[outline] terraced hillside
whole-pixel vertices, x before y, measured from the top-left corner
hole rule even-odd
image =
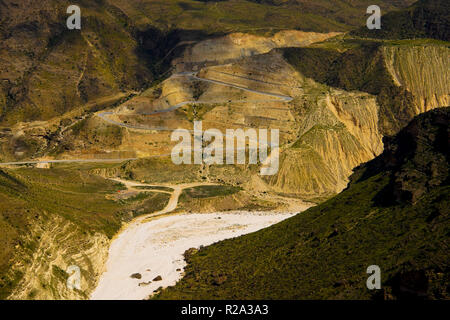
[[[386,140],[386,146],[382,155],[356,169],[346,190],[324,203],[267,229],[235,239],[226,240],[204,248],[186,253],[188,263],[184,278],[175,286],[165,290],[156,298],[163,299],[401,299],[406,298],[449,299],[448,233],[449,229],[449,128],[450,107],[432,110],[417,117],[395,137]],[[381,268],[382,290],[369,291],[366,287],[366,268],[371,265],[377,265]]]
[[[246,5],[261,9],[287,10],[293,6],[311,14],[315,11],[322,13],[330,8],[325,2],[310,4],[305,1],[287,3],[236,1],[205,3],[194,1],[190,5],[178,1],[154,2],[130,2],[110,1],[86,5],[85,28],[80,32],[71,33],[66,30],[55,36],[50,25],[64,18],[64,12],[57,9],[43,37],[59,39],[47,53],[32,69],[18,69],[16,84],[5,87],[8,92],[4,112],[6,124],[19,120],[50,119],[46,122],[26,122],[3,128],[0,132],[0,161],[26,160],[32,158],[124,158],[145,157],[171,153],[170,132],[140,132],[129,127],[190,127],[194,117],[200,117],[209,127],[234,128],[238,126],[251,127],[282,128],[282,143],[284,147],[281,172],[269,181],[263,181],[249,172],[233,183],[246,183],[252,188],[321,199],[342,190],[353,167],[381,153],[381,137],[386,134],[394,134],[416,114],[448,103],[448,49],[445,44],[414,44],[409,42],[394,44],[362,43],[354,40],[328,40],[319,45],[313,45],[339,33],[313,33],[286,30],[255,34],[235,33],[198,42],[207,26],[183,26],[191,14],[225,13],[224,8],[237,8]],[[137,92],[168,68],[170,60],[176,55],[171,67],[176,71],[200,70],[199,76],[266,92],[284,94],[295,98],[292,103],[270,102],[263,96],[215,84],[174,77],[141,93]],[[23,67],[22,56],[26,50],[40,50],[38,45],[21,51],[13,45],[18,40],[4,32],[7,56]],[[205,101],[201,106],[189,105],[167,114],[151,115],[147,113],[175,106],[182,101]],[[121,114],[109,117],[121,126],[95,116],[93,112],[110,106],[121,106],[113,111]],[[274,48],[310,45],[312,50],[289,50],[283,54],[294,70],[275,52],[267,53]],[[220,180],[230,176],[221,168],[213,168],[209,172],[211,179]],[[166,12],[168,21],[183,6],[182,14],[172,23],[153,17],[159,12]],[[70,59],[72,42],[84,51],[84,59]],[[7,21],[5,30],[24,23],[33,25],[33,20],[24,22],[18,18]],[[28,83],[53,83],[42,90],[27,90]],[[349,8],[341,2],[333,13],[337,17]],[[85,62],[82,66],[71,68],[60,61],[69,61]],[[153,24],[159,25],[166,33],[148,29]],[[63,72],[47,67],[47,63],[56,63]],[[57,77],[71,70],[75,73],[62,80]],[[105,83],[106,91],[91,81]],[[233,63],[231,67],[213,67],[225,63]],[[24,30],[23,37],[37,36]],[[45,80],[40,70],[53,77]],[[185,31],[170,31],[182,26]],[[101,81],[103,75],[112,82]],[[311,30],[327,30],[319,26]],[[208,26],[210,35],[216,31]],[[210,21],[202,16],[198,21]],[[342,21],[354,21],[343,16]],[[18,97],[11,92],[23,92]],[[110,38],[111,33],[121,38]],[[398,7],[408,4],[397,2]]]
[[[346,186],[352,168],[382,153],[382,136],[395,134],[417,114],[450,103],[449,50],[446,43],[425,40],[383,41],[356,40],[347,37],[291,31],[274,36],[278,42],[269,37],[258,37],[266,44],[258,47],[253,36],[237,34],[204,41],[185,51],[180,58],[172,63],[182,69],[193,66],[192,61],[200,61],[203,52],[212,56],[207,65],[197,65],[200,69],[196,78],[186,74],[175,74],[166,80],[121,104],[105,116],[89,115],[67,126],[65,131],[41,128],[39,124],[22,128],[22,136],[4,138],[11,149],[3,154],[20,152],[28,146],[37,146],[42,155],[77,158],[145,157],[170,154],[173,145],[170,141],[170,129],[183,128],[192,129],[192,120],[202,120],[204,129],[253,128],[280,129],[282,150],[280,171],[276,176],[262,180],[257,175],[257,168],[246,166],[234,169],[216,166],[186,168],[192,177],[245,186],[252,190],[271,191],[320,200],[339,192]],[[245,52],[234,55],[235,44],[225,39],[233,39],[254,46],[255,54]],[[291,43],[302,47],[283,49],[270,49],[274,45],[283,47]],[[293,101],[284,101],[272,95],[292,97]],[[207,51],[208,47],[216,47],[217,51]],[[220,64],[227,59],[229,64]],[[154,158],[148,164],[157,162]]]

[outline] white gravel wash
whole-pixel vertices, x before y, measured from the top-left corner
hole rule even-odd
[[[149,297],[157,288],[171,286],[181,279],[185,265],[183,254],[187,249],[209,245],[222,240],[232,238],[262,229],[293,216],[293,213],[275,214],[248,212],[235,212],[233,213],[192,214],[185,214],[162,217],[148,222],[135,222],[118,235],[111,245],[106,266],[107,270],[101,277],[99,284],[90,297],[94,300],[140,300]],[[141,274],[141,279],[131,278],[131,274]],[[158,276],[162,276],[162,281],[152,281]]]

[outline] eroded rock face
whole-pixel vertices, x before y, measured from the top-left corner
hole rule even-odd
[[[306,91],[291,103],[298,114],[296,121],[299,126],[299,134],[297,142],[290,148],[284,148],[279,175],[270,179],[270,183],[280,192],[295,192],[307,196],[325,196],[334,192],[339,192],[345,187],[354,166],[374,158],[382,152],[382,136],[396,133],[402,128],[415,116],[423,112],[447,105],[450,99],[449,56],[450,52],[447,47],[439,45],[407,45],[381,47],[377,45],[371,45],[349,51],[326,60],[316,73],[312,73],[307,69],[315,60],[311,56],[328,53],[319,49],[309,49],[312,53],[301,49],[296,52],[300,58],[297,62],[292,56],[286,57],[301,74],[305,74],[311,79],[299,85]],[[307,98],[308,88],[316,88],[313,100]],[[329,85],[342,89],[331,88]]]
[[[329,196],[342,190],[346,185],[353,168],[359,164],[369,160],[382,152],[382,137],[378,125],[379,121],[378,117],[379,109],[375,96],[361,92],[350,92],[326,86],[307,77],[292,68],[283,58],[280,52],[274,51],[266,54],[245,58],[236,63],[202,69],[199,76],[268,92],[290,96],[295,99],[288,103],[275,103],[262,100],[252,105],[243,105],[237,113],[237,106],[233,106],[232,116],[222,117],[221,124],[231,126],[240,123],[244,126],[280,128],[282,149],[279,172],[274,176],[265,178],[265,189],[308,198]],[[250,188],[261,189],[261,179],[252,179],[248,184]],[[251,122],[251,115],[257,115],[265,121]],[[204,115],[205,120],[213,119],[214,112]],[[215,107],[215,120],[219,119],[219,107]],[[202,95],[207,96],[207,92]]]
[[[396,85],[404,88],[412,94],[414,101],[413,110],[416,115],[420,113],[428,111],[437,107],[446,106],[450,104],[450,97],[449,93],[450,85],[450,51],[447,47],[441,46],[427,46],[397,47],[393,46],[391,47],[383,47],[383,53],[385,58],[386,66],[390,73]]]
[[[18,249],[17,256],[17,262],[10,268],[10,274],[21,273],[23,277],[7,299],[35,299],[39,300],[56,299],[72,300],[87,299],[97,284],[99,277],[104,271],[110,241],[106,235],[98,233],[91,235],[82,233],[75,224],[61,217],[53,215],[44,224],[34,220],[31,232],[23,241],[37,242],[37,246],[33,251],[31,256],[26,252]],[[72,290],[67,285],[67,279],[69,275],[66,271],[70,265],[80,267],[81,283],[80,290]]]
[[[159,85],[128,101],[115,110],[120,114],[109,117],[114,121],[144,127],[191,128],[194,117],[202,118],[204,129],[215,128],[221,130],[241,128],[256,128],[279,129],[282,148],[280,169],[276,176],[263,179],[254,179],[255,172],[245,167],[238,177],[220,172],[213,177],[231,183],[243,183],[246,187],[263,191],[272,191],[310,198],[324,198],[341,191],[346,185],[354,167],[379,155],[382,150],[382,136],[394,134],[408,123],[415,115],[450,103],[449,48],[433,44],[422,45],[408,44],[385,46],[375,43],[344,51],[325,52],[322,58],[305,62],[303,68],[294,66],[283,54],[280,48],[289,47],[299,48],[333,37],[338,33],[314,33],[291,30],[280,32],[270,37],[238,33],[199,42],[186,49],[183,55],[173,63],[176,71],[198,70],[198,76],[262,92],[267,92],[293,97],[292,102],[274,101],[256,92],[243,91],[238,88],[195,80],[176,74]],[[78,158],[87,154],[102,158],[102,153],[116,154],[122,157],[143,157],[171,153],[170,131],[156,131],[148,134],[115,126],[97,117],[91,117],[57,129],[23,127],[24,137],[7,140],[9,159],[18,158],[22,159],[52,151]],[[188,100],[204,103],[200,106],[187,105],[172,112],[150,115],[137,115],[173,107]],[[319,50],[317,45],[303,50]],[[60,141],[52,145],[55,135]]]

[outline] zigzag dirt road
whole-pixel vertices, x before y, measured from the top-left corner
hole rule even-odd
[[[220,85],[234,88],[249,92],[271,97],[274,99],[265,99],[257,102],[267,102],[276,101],[289,102],[293,100],[293,98],[289,96],[255,90],[230,83],[200,77],[194,72],[186,72],[175,74],[171,77],[187,77],[196,80]],[[114,115],[120,115],[119,113],[109,112],[102,112],[95,114],[99,117],[110,124],[137,130],[162,131],[173,130],[165,127],[151,127],[139,126],[123,123],[111,119],[107,116]],[[196,104],[217,103],[226,102],[224,101],[184,101],[168,108],[147,113],[139,113],[135,115],[155,115],[170,112],[189,104],[196,105]],[[254,101],[239,100],[239,102],[252,102]]]
[[[209,79],[199,77],[196,72],[184,72],[172,75],[172,77],[187,77],[192,79],[234,88],[249,92],[271,97],[272,99],[259,100],[258,102],[267,102],[276,101],[289,102],[293,100],[293,97],[273,93],[255,90],[230,83]],[[27,165],[59,163],[80,163],[89,162],[106,163],[136,160],[139,158],[127,158],[125,159],[78,159],[56,160],[38,160],[15,162],[10,162],[0,163],[0,166]],[[101,119],[110,124],[136,130],[153,131],[169,131],[173,129],[165,127],[149,127],[133,125],[112,120],[108,116],[115,115],[121,115],[110,111],[95,113]],[[221,103],[225,101],[184,101],[168,108],[147,113],[140,113],[135,115],[155,115],[170,112],[189,104]],[[163,157],[170,156],[170,154],[154,155],[153,157]],[[256,102],[254,101],[250,101],[240,100],[237,102]],[[266,84],[272,85],[270,82]]]
[[[143,190],[136,190],[135,186],[136,187],[149,187],[148,191],[155,191],[159,192],[170,193],[171,196],[165,208],[157,212],[141,216],[133,221],[134,223],[143,221],[149,218],[151,218],[169,213],[173,211],[177,208],[179,198],[183,190],[199,186],[206,186],[217,185],[217,184],[205,182],[199,182],[180,184],[157,184],[159,185],[152,184],[140,183],[138,182],[120,179],[111,179],[112,180],[124,184],[128,190],[135,190],[141,192]],[[174,191],[163,191],[150,188],[152,187],[164,187],[172,189]]]

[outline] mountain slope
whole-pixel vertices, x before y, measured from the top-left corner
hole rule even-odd
[[[370,41],[332,39],[306,48],[291,48],[282,50],[283,56],[298,73],[289,74],[290,81],[303,78],[300,85],[303,92],[291,94],[295,99],[290,104],[295,120],[297,135],[293,137],[294,143],[283,148],[280,160],[280,170],[276,175],[267,179],[268,184],[276,191],[288,194],[297,194],[302,197],[323,199],[342,191],[347,184],[353,168],[361,163],[371,160],[382,152],[382,137],[388,135],[394,135],[420,113],[450,104],[450,72],[450,51],[444,43],[434,43],[405,41],[397,43]],[[254,68],[248,72],[256,73]]]
[[[0,124],[10,125],[22,121],[47,120],[88,104],[95,104],[96,100],[140,90],[164,75],[170,65],[170,60],[180,52],[184,44],[213,35],[239,31],[255,33],[263,33],[295,28],[307,31],[345,31],[356,25],[364,16],[355,13],[363,9],[366,1],[358,1],[358,7],[347,17],[345,8],[351,7],[347,4],[329,16],[325,7],[286,3],[280,6],[237,0],[210,3],[191,0],[151,1],[131,0],[100,0],[96,1],[82,0],[78,2],[82,15],[82,31],[73,31],[66,29],[67,9],[71,1],[43,0],[38,2],[30,0],[19,1],[3,0],[0,4]],[[386,10],[395,9],[394,5],[386,5]],[[404,2],[395,5],[403,6]]]
[[[161,299],[327,299],[399,299],[407,297],[438,299],[448,299],[450,295],[448,236],[450,228],[448,217],[449,213],[449,133],[450,107],[429,111],[417,117],[395,137],[386,141],[386,148],[382,155],[356,169],[349,187],[335,198],[279,224],[258,232],[235,239],[227,240],[199,250],[186,254],[188,265],[183,279],[174,287],[168,288],[157,296]],[[370,292],[366,287],[366,268],[371,265],[377,265],[381,268],[382,290]]]
[[[0,2],[0,123],[10,125],[20,121],[47,120],[89,104],[91,109],[97,107],[97,100],[115,96],[120,93],[133,92],[147,86],[162,75],[167,69],[172,55],[177,53],[176,46],[180,39],[189,40],[193,32],[182,35],[176,30],[164,33],[150,26],[139,30],[130,18],[119,9],[105,1],[79,1],[82,19],[82,30],[68,30],[66,26],[66,9],[71,3],[67,1],[46,0],[41,2],[4,0]]]

